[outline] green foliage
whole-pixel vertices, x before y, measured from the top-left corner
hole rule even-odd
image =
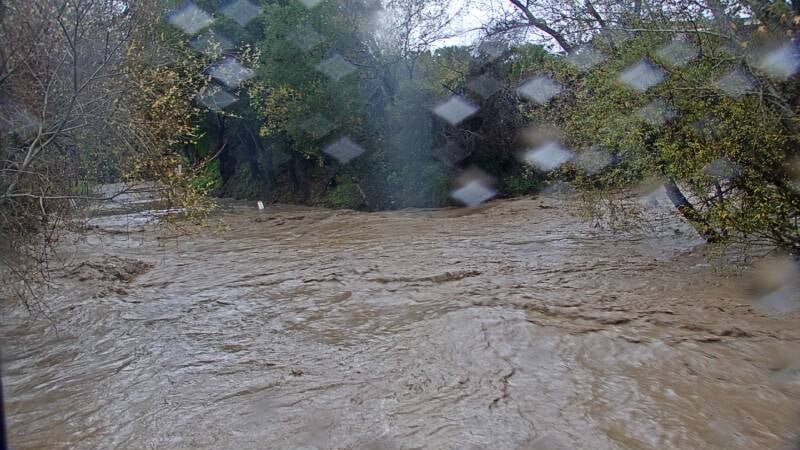
[[[665,31],[677,25],[669,20],[637,23],[636,27],[644,30],[617,42],[597,35],[591,45],[606,56],[602,62],[585,71],[538,45],[526,44],[511,47],[494,60],[475,58],[471,48],[455,46],[404,54],[376,47],[369,28],[378,1],[325,1],[310,10],[297,1],[263,2],[263,15],[243,29],[223,17],[214,28],[237,42],[241,49],[250,44],[255,78],[249,88],[239,93],[241,101],[228,111],[228,127],[207,126],[208,140],[197,142],[196,154],[203,158],[224,141],[231,146],[228,156],[236,167],[209,163],[197,177],[198,186],[217,188],[230,176],[245,184],[260,184],[269,172],[271,187],[281,192],[288,189],[320,192],[310,187],[337,172],[337,182],[321,200],[329,206],[356,207],[366,202],[371,209],[445,204],[453,175],[474,165],[500,181],[499,189],[510,196],[536,192],[545,181],[566,180],[582,191],[629,189],[656,178],[674,179],[690,198],[697,211],[691,217],[727,240],[756,235],[788,248],[800,245],[797,220],[800,201],[788,164],[797,157],[799,123],[795,120],[798,86],[793,80],[777,83],[749,65],[744,48],[765,46],[783,33],[777,24],[763,33],[760,26],[744,38],[712,33],[690,33],[679,38],[700,50],[697,58],[683,66],[671,65],[657,50],[677,37]],[[522,166],[514,153],[534,145],[519,136],[554,131],[553,137],[582,156],[587,150],[607,155],[610,163],[598,171],[587,171],[578,164],[567,164],[549,175]],[[547,75],[566,88],[545,106],[520,101],[513,89],[534,75]],[[454,127],[428,113],[437,103],[455,93],[480,106],[479,114]],[[642,93],[620,82],[620,73],[643,59],[664,69],[666,79]],[[735,68],[751,72],[762,95],[726,96],[713,83]],[[344,165],[322,153],[322,148],[340,136],[346,136],[368,151]],[[480,74],[499,79],[505,87],[490,98],[480,98],[467,87]],[[318,69],[320,63],[338,54],[358,70],[333,80]],[[454,167],[441,163],[440,148],[461,148],[466,157]],[[279,167],[265,167],[267,149],[294,156],[291,161]],[[642,110],[664,107],[676,113],[662,124],[646,118]],[[322,38],[305,48],[297,43],[297,36],[312,30]],[[762,13],[780,18],[786,11],[777,6]],[[238,189],[245,195],[260,195],[261,187]],[[711,169],[720,165],[734,172],[722,177]],[[199,3],[210,9],[221,5],[217,0],[204,0]],[[325,127],[318,120],[329,122],[330,130],[318,131]],[[214,135],[226,132],[236,137]]]
[[[363,199],[357,185],[353,182],[352,178],[345,176],[337,177],[337,184],[328,190],[323,197],[322,202],[325,206],[334,208],[357,209],[363,205]]]
[[[218,160],[214,159],[204,166],[200,172],[192,179],[191,184],[195,189],[208,193],[216,191],[220,189],[222,185],[222,182]]]
[[[657,50],[672,38],[661,33],[641,33],[614,49],[612,57],[584,74],[560,60],[545,60],[543,66],[555,79],[569,87],[568,92],[544,108],[531,108],[526,112],[531,119],[552,121],[563,130],[565,143],[580,151],[590,148],[599,149],[613,155],[615,163],[596,174],[588,175],[573,167],[564,170],[575,186],[584,189],[604,189],[634,186],[651,177],[668,177],[677,181],[687,190],[697,211],[691,218],[714,230],[715,234],[730,241],[754,237],[770,241],[790,251],[800,250],[800,231],[797,224],[800,203],[797,190],[791,187],[788,165],[796,157],[798,140],[796,119],[787,121],[784,110],[756,95],[729,96],[713,85],[716,80],[735,69],[744,70],[725,47],[717,36],[693,35],[691,44],[705,50],[691,63],[683,67],[663,66],[667,73],[666,80],[643,94],[619,82],[619,72],[641,60],[658,61]],[[640,111],[653,105],[673,110],[675,117],[662,123],[645,120]],[[755,89],[769,90],[772,82],[754,75]]]
[[[351,73],[338,80],[330,79],[316,67],[328,58],[340,55],[349,61],[357,59],[354,55],[359,46],[359,31],[371,10],[368,3],[356,1],[341,2],[324,2],[310,10],[298,2],[273,3],[266,6],[263,15],[263,35],[257,46],[260,52],[256,73],[256,83],[251,96],[251,106],[257,111],[264,122],[260,133],[265,136],[282,136],[292,144],[286,150],[299,152],[306,158],[319,158],[324,135],[315,135],[306,125],[318,115],[329,121],[342,133],[352,136],[357,135],[364,120],[360,113],[366,102],[358,78],[364,76],[360,73]],[[292,37],[310,29],[324,37],[323,41],[305,52]]]
[[[517,196],[534,193],[541,189],[542,185],[542,180],[531,173],[526,172],[520,174],[510,175],[503,178],[500,188],[503,193],[510,196]]]

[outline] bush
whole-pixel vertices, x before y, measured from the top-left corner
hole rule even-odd
[[[505,195],[512,196],[516,196],[534,193],[541,189],[542,184],[542,180],[531,175],[531,174],[524,173],[520,174],[507,176],[502,179],[501,190]]]
[[[342,176],[335,178],[336,185],[329,189],[322,198],[322,204],[330,208],[345,209],[356,209],[364,205],[364,201],[358,187],[350,177]]]

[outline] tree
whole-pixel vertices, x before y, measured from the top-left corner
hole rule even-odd
[[[598,173],[578,176],[578,184],[588,187],[605,188],[629,185],[650,176],[663,177],[667,193],[679,211],[709,240],[730,242],[756,238],[798,255],[798,197],[792,165],[797,155],[796,83],[792,77],[800,64],[796,44],[782,37],[793,33],[793,21],[788,19],[789,5],[772,4],[771,9],[781,11],[784,19],[750,22],[745,11],[759,17],[751,5],[717,5],[711,18],[701,10],[688,22],[686,8],[679,14],[675,4],[662,7],[658,21],[643,13],[641,19],[623,30],[630,33],[625,41],[608,41],[603,34],[594,35],[582,52],[553,60],[537,69],[550,73],[566,92],[543,108],[530,108],[531,117],[542,119],[547,115],[562,127],[572,148],[601,149],[613,163]],[[748,50],[752,47],[765,49],[757,55]],[[580,167],[583,156],[579,154],[575,165]],[[592,65],[582,65],[593,57]]]
[[[12,1],[0,3],[0,91],[2,98],[0,117],[4,124],[0,137],[0,239],[5,247],[0,254],[0,262],[12,276],[9,287],[19,287],[18,282],[32,280],[34,272],[42,275],[61,230],[70,224],[70,218],[83,204],[110,200],[126,189],[98,194],[93,188],[94,184],[117,180],[134,174],[139,178],[169,180],[162,193],[173,200],[179,195],[190,194],[188,177],[174,177],[177,158],[173,158],[175,146],[192,138],[194,127],[193,110],[189,99],[203,83],[202,77],[193,74],[191,59],[167,60],[175,54],[160,31],[161,3],[154,0],[132,4],[112,0]]]

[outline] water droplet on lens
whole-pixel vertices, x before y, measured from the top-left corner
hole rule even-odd
[[[447,100],[439,104],[433,108],[433,113],[454,126],[458,125],[460,123],[477,112],[478,108],[468,101],[459,96],[452,96]]]

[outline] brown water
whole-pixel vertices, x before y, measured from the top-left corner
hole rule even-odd
[[[755,312],[733,280],[714,273],[687,227],[668,221],[652,233],[616,236],[581,222],[557,199],[494,202],[476,210],[442,210],[363,213],[284,207],[258,211],[251,206],[231,206],[219,216],[228,228],[183,238],[159,239],[147,227],[112,217],[96,221],[100,228],[71,249],[97,263],[65,271],[46,298],[52,321],[32,319],[20,309],[4,308],[0,332],[11,444],[21,449],[788,449],[800,424],[800,369],[792,355],[799,348],[800,320],[797,316],[766,316]],[[153,263],[150,270],[134,261]]]

